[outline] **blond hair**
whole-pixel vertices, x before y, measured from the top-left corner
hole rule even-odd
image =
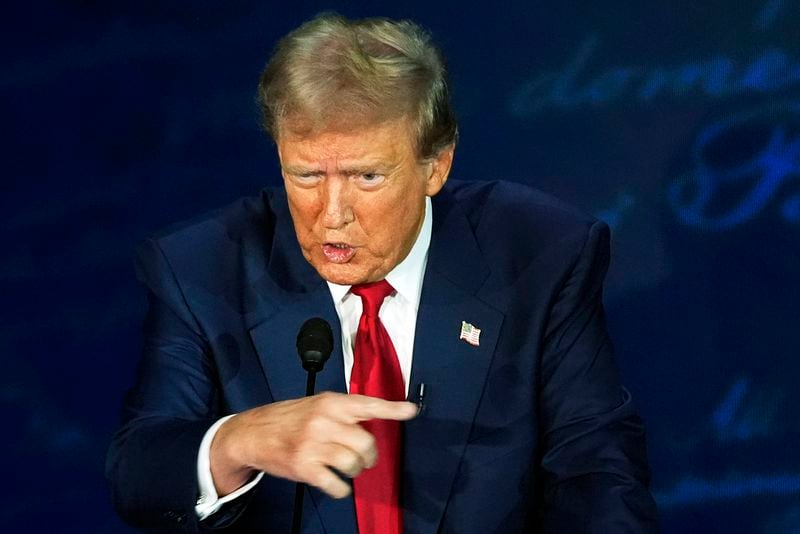
[[[264,128],[276,141],[284,128],[297,132],[319,131],[328,128],[348,128],[407,116],[414,126],[418,155],[422,158],[432,157],[457,141],[457,126],[450,102],[446,71],[441,53],[433,44],[428,33],[411,21],[395,21],[383,18],[349,20],[337,14],[324,13],[305,23],[281,40],[261,76],[258,93]]]

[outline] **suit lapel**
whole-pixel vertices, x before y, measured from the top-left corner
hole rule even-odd
[[[322,282],[316,291],[287,298],[282,306],[277,306],[271,315],[250,330],[250,335],[257,352],[274,402],[304,397],[307,374],[295,349],[297,334],[305,321],[313,317],[321,317],[331,325],[333,331],[334,349],[329,360],[321,372],[317,375],[316,392],[331,391],[346,393],[344,378],[340,323],[326,285]]]
[[[425,383],[425,412],[405,425],[404,520],[407,532],[436,532],[441,521],[471,429],[504,315],[474,296],[488,275],[488,268],[482,258],[465,215],[444,193],[444,197],[434,204],[434,230],[417,321],[411,379],[410,397],[414,400],[419,383]],[[458,338],[463,320],[481,329],[478,347]]]

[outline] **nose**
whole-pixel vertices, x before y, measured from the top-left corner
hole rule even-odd
[[[350,189],[347,178],[338,176],[330,176],[324,181],[323,194],[323,200],[322,221],[324,228],[335,229],[340,229],[354,220],[352,208]]]

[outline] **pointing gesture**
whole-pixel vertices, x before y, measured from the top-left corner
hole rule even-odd
[[[279,402],[258,407],[241,413],[228,420],[219,429],[211,445],[211,471],[219,496],[231,493],[244,484],[258,470],[274,476],[309,484],[336,498],[343,498],[351,492],[350,485],[343,481],[333,470],[352,478],[376,464],[377,454],[374,437],[358,424],[371,419],[382,419],[402,421],[414,418],[417,413],[417,405],[404,401],[391,401],[365,396],[326,392],[309,397]]]

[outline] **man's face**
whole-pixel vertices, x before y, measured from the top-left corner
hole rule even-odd
[[[330,130],[301,136],[282,129],[277,145],[288,201],[297,237],[304,256],[325,280],[344,285],[351,285],[381,280],[406,257],[416,239],[424,219],[425,197],[437,194],[446,181],[453,155],[453,148],[445,149],[432,160],[420,161],[417,157],[411,125],[406,119],[397,119],[369,126],[340,131]]]

